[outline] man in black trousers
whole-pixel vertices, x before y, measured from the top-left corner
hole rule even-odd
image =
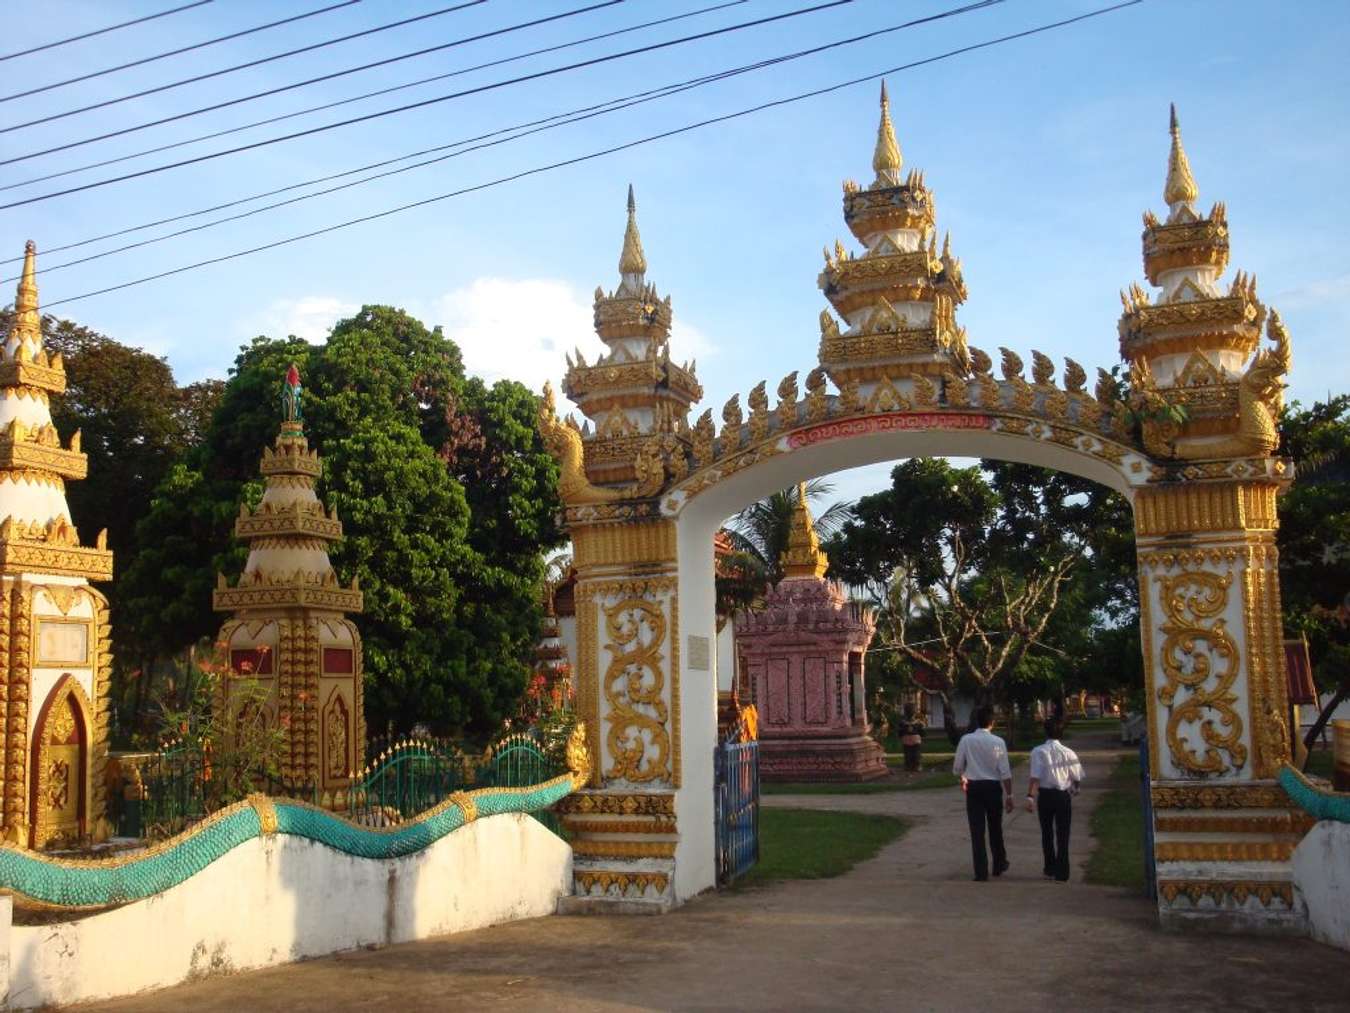
[[[1052,718],[1044,722],[1047,741],[1033,750],[1030,759],[1030,776],[1026,807],[1028,811],[1037,810],[1041,829],[1044,860],[1043,875],[1066,883],[1070,877],[1069,846],[1072,813],[1072,798],[1085,776],[1076,752],[1061,744],[1062,727],[1059,720]]]
[[[998,877],[1009,868],[1002,830],[1003,811],[1011,812],[1013,807],[1011,770],[1006,745],[1002,739],[992,734],[994,711],[992,707],[982,705],[976,713],[977,729],[960,738],[952,770],[961,777],[970,829],[975,882],[987,881],[989,869],[985,843],[986,827],[993,856],[993,874]]]

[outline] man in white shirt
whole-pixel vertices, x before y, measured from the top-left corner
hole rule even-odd
[[[1070,875],[1069,846],[1072,811],[1071,801],[1084,777],[1083,768],[1076,754],[1061,743],[1061,723],[1052,717],[1044,723],[1047,741],[1033,750],[1030,759],[1030,777],[1026,807],[1029,812],[1035,806],[1040,821],[1044,861],[1044,876],[1066,883]]]
[[[1011,771],[1006,745],[1001,738],[992,734],[994,709],[984,705],[976,713],[977,729],[962,737],[958,745],[952,770],[961,777],[970,829],[975,881],[987,881],[989,869],[985,843],[986,825],[994,862],[993,873],[997,877],[1009,868],[1002,830],[1002,811],[1011,812],[1013,807]]]

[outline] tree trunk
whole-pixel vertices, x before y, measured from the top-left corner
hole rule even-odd
[[[1350,682],[1343,682],[1339,687],[1329,703],[1321,710],[1317,719],[1311,727],[1304,740],[1305,751],[1311,751],[1317,738],[1322,732],[1336,709],[1350,694]],[[1304,764],[1306,768],[1306,755]]]
[[[957,729],[951,695],[947,690],[938,690],[939,696],[943,704],[943,722],[944,732],[954,747],[958,744],[962,733]]]

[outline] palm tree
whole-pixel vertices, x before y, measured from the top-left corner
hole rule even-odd
[[[749,506],[733,517],[726,527],[737,551],[762,570],[766,582],[775,584],[782,579],[781,558],[787,547],[793,511],[799,501],[798,486],[775,493]],[[845,502],[835,502],[814,519],[815,528],[822,542],[837,533],[851,515],[852,505]],[[807,502],[826,496],[833,492],[833,485],[822,479],[814,479],[803,484]]]

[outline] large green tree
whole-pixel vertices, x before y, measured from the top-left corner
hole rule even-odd
[[[1100,612],[1107,595],[1079,575],[1098,566],[1095,527],[1120,507],[1108,496],[1067,477],[1024,466],[985,464],[988,476],[977,467],[958,468],[943,460],[907,460],[893,469],[891,489],[860,499],[838,535],[828,542],[832,574],[860,589],[878,609],[878,651],[886,655],[880,668],[891,672],[901,659],[934,672],[945,703],[949,734],[953,735],[951,696],[960,690],[981,702],[1012,701],[1055,693],[1065,681],[1065,664],[1086,654],[1085,620]]]
[[[490,387],[464,376],[459,349],[446,337],[399,310],[370,305],[334,327],[326,344],[259,338],[241,350],[200,444],[169,472],[141,529],[141,550],[128,577],[147,651],[169,653],[215,631],[221,618],[210,610],[210,587],[217,569],[232,577],[242,569],[244,553],[231,534],[239,503],[257,501],[259,456],[278,431],[280,381],[291,361],[303,372],[305,432],[326,462],[318,494],[338,510],[345,535],[331,556],[344,581],[356,577],[365,593],[365,613],[359,620],[365,645],[368,719],[372,730],[408,730],[418,722],[444,733],[489,734],[513,708],[524,686],[538,629],[545,550],[560,543],[555,466],[536,430],[534,396],[517,383],[502,382]]]
[[[1296,401],[1287,407],[1280,421],[1281,443],[1279,452],[1295,460],[1295,481],[1280,499],[1279,545],[1281,588],[1286,633],[1305,636],[1318,688],[1334,694],[1333,704],[1350,696],[1350,395],[1339,395],[1305,408]],[[1320,728],[1320,722],[1307,737],[1310,743]]]

